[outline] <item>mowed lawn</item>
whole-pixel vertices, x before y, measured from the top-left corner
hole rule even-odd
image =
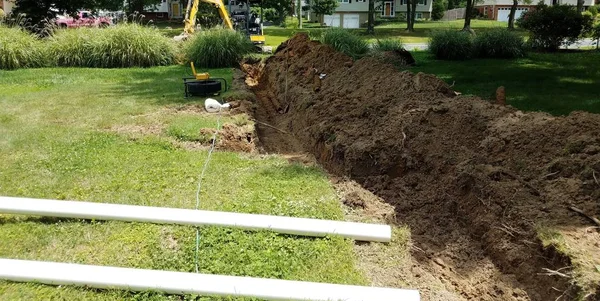
[[[202,100],[184,100],[181,79],[188,71],[184,67],[173,66],[142,69],[49,69],[0,71],[0,195],[183,208],[194,208],[198,176],[207,154],[206,148],[190,147],[178,140],[193,136],[203,127],[215,127],[216,117],[189,106],[202,104]],[[108,221],[65,219],[0,214],[0,257],[190,272],[194,271],[195,229],[191,227]],[[265,156],[217,151],[213,155],[203,186],[200,207],[204,209],[318,218],[343,219],[343,213],[334,191],[323,172],[318,168],[292,164],[276,156]],[[355,284],[366,284],[365,278],[355,267],[355,257],[350,240],[334,237],[316,239],[216,227],[202,227],[199,260],[200,272],[207,273]],[[87,289],[68,286],[57,287],[28,283],[0,282],[0,300],[164,300],[181,298],[148,292],[136,293]],[[229,69],[212,70],[213,76],[232,77]],[[199,300],[244,300],[227,298],[204,297]],[[224,117],[224,121],[232,121],[234,117]]]
[[[513,60],[479,59],[464,61],[444,61],[434,60],[428,52],[412,52],[417,62],[417,66],[409,68],[410,71],[435,74],[450,84],[454,84],[454,89],[468,95],[476,95],[486,99],[495,99],[495,91],[500,85],[505,87],[508,102],[516,108],[528,111],[545,111],[555,115],[563,115],[577,110],[600,113],[600,52],[594,51],[577,51],[579,52],[539,53],[529,53],[525,58]]]
[[[375,35],[368,35],[365,28],[355,29],[348,30],[372,42],[378,39],[392,38],[401,40],[405,43],[427,43],[432,32],[436,30],[453,29],[462,29],[465,20],[457,20],[455,21],[418,21],[415,25],[415,32],[406,32],[406,23],[402,22],[385,22],[375,27]],[[296,33],[303,32],[309,33],[316,40],[327,27],[323,27],[316,23],[305,23],[302,29],[291,27],[297,27],[297,20],[293,18],[288,18],[288,27],[284,28],[279,26],[265,26],[264,33],[266,37],[266,45],[276,47]],[[494,28],[507,28],[507,22],[502,22],[490,20],[472,20],[472,28],[477,32],[488,30]],[[183,33],[183,25],[175,23],[159,23],[157,25],[165,36],[172,37]],[[527,32],[517,29],[518,34],[525,36]]]
[[[401,40],[405,43],[427,43],[432,32],[436,30],[453,29],[462,29],[465,20],[457,20],[455,21],[418,21],[415,25],[415,32],[406,32],[406,23],[400,22],[389,22],[380,24],[375,27],[375,35],[367,35],[366,28],[354,29],[348,30],[372,42],[378,39],[392,38]],[[320,36],[323,31],[327,29],[326,27],[319,27],[315,28],[315,23],[307,23],[304,29],[290,28],[283,28],[275,26],[269,26],[264,29],[267,41],[267,45],[277,46],[290,37],[299,32],[306,32],[316,39]],[[472,29],[479,32],[496,28],[506,28],[508,23],[490,20],[472,20]],[[525,35],[525,31],[517,30],[518,33]]]

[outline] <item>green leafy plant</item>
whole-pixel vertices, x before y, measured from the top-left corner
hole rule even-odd
[[[335,49],[355,59],[357,59],[363,56],[369,52],[369,47],[368,42],[356,35],[347,30],[339,28],[332,28],[324,31],[321,36],[320,41],[324,44],[330,45]]]
[[[433,54],[436,59],[447,60],[462,60],[471,59],[473,52],[473,38],[468,32],[453,30],[434,31],[429,42],[429,51]]]
[[[597,50],[600,49],[600,23],[596,24],[593,30],[592,37],[592,38],[596,40],[596,48]]]
[[[591,13],[594,18],[598,15],[599,11],[599,6],[591,6],[586,10]]]
[[[476,57],[485,58],[512,58],[523,57],[525,54],[525,42],[523,38],[513,31],[503,28],[499,28],[483,32],[477,35],[474,39],[474,49]]]
[[[157,29],[140,25],[135,23],[125,23],[104,29],[96,28],[84,28],[57,30],[54,36],[49,38],[49,52],[54,64],[58,66],[89,67],[105,68],[144,67],[167,65],[174,63],[175,51],[174,43],[168,38],[162,35]]]
[[[212,29],[205,31],[199,32],[186,41],[184,47],[184,55],[186,60],[191,61],[198,67],[205,68],[228,67],[237,65],[244,55],[250,53],[254,50],[254,46],[249,39],[240,33],[231,30],[223,29]]]
[[[568,45],[574,43],[580,36],[584,27],[584,17],[573,6],[561,5],[548,6],[544,4],[540,4],[535,9],[523,14],[517,21],[518,26],[529,31],[530,35],[529,42],[533,48],[555,51],[562,45]]]
[[[38,38],[26,31],[18,27],[11,27],[0,23],[0,69],[5,69],[9,70],[21,68],[36,67],[40,67],[46,65],[46,54],[41,42]]]

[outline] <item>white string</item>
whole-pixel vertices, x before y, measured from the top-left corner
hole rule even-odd
[[[196,204],[195,209],[198,210],[200,205],[200,196],[202,185],[202,181],[208,166],[213,152],[215,147],[217,135],[220,129],[221,109],[220,107],[219,109],[217,121],[217,126],[215,131],[212,137],[211,147],[210,148],[202,170],[198,180],[198,184],[196,194]],[[200,233],[200,229],[199,225],[196,229],[196,238],[195,261],[195,269],[196,273],[199,273],[199,255]]]

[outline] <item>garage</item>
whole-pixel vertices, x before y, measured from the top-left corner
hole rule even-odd
[[[336,27],[340,27],[340,23],[341,19],[340,14],[334,14],[332,15],[324,15],[324,22],[327,26]]]
[[[359,14],[344,14],[343,17],[343,28],[358,28],[360,27]]]
[[[510,12],[510,8],[506,7],[504,8],[498,8],[497,21],[502,21],[507,22],[509,19]],[[515,13],[515,20],[521,17],[522,14],[528,11],[528,8],[517,8],[516,12]]]

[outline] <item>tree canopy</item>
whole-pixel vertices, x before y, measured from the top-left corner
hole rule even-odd
[[[338,7],[338,1],[336,0],[312,0],[311,3],[311,9],[315,14],[320,15],[330,15],[334,13],[336,8]]]

